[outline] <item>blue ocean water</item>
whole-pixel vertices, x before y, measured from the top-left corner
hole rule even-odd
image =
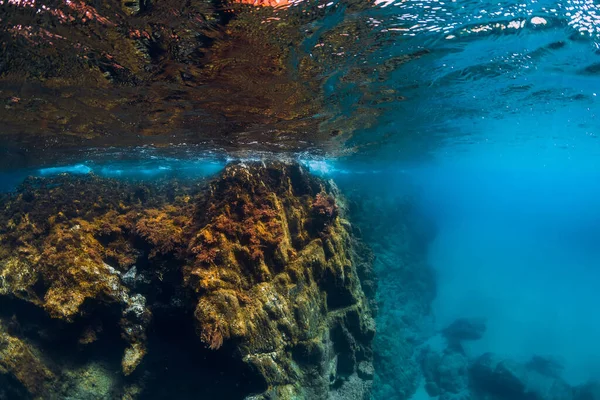
[[[513,136],[505,134],[505,142],[498,139],[493,144],[485,142],[445,149],[430,161],[380,166],[380,169],[353,171],[339,166],[336,179],[346,185],[390,197],[410,197],[436,225],[436,235],[428,250],[428,260],[436,275],[437,291],[433,306],[436,329],[442,329],[459,318],[484,318],[487,322],[487,331],[481,340],[465,343],[466,352],[471,358],[489,352],[524,363],[536,355],[555,360],[563,366],[562,377],[574,385],[600,380],[600,349],[597,345],[600,323],[596,315],[600,282],[600,170],[595,152],[598,145],[582,132],[570,130],[572,137],[580,133],[583,143],[566,148],[552,145],[553,139],[525,140],[515,146]],[[547,135],[562,135],[567,126],[547,126]],[[554,120],[568,121],[570,113],[564,111],[554,115]],[[502,122],[508,125],[523,122],[508,116]],[[414,398],[430,398],[423,390]],[[539,129],[536,125],[522,125],[522,129]],[[488,134],[502,137],[502,133],[489,130]]]
[[[581,165],[578,170],[558,153],[552,167],[533,157],[526,162],[517,160],[506,163],[496,163],[488,158],[484,161],[478,156],[462,160],[461,165],[445,164],[418,172],[423,186],[424,207],[433,215],[439,226],[438,235],[430,248],[429,260],[438,273],[439,289],[434,308],[439,325],[448,325],[457,317],[485,317],[488,322],[488,331],[481,341],[474,342],[469,350],[473,352],[491,351],[524,361],[537,354],[560,359],[565,368],[565,378],[574,383],[600,378],[599,350],[595,343],[600,331],[600,321],[594,317],[600,276],[600,213],[596,204],[600,191],[598,173]]]
[[[436,329],[442,329],[458,318],[473,317],[486,319],[488,329],[481,340],[464,343],[466,355],[475,358],[488,351],[523,364],[536,355],[554,360],[563,368],[561,376],[573,386],[600,379],[600,349],[597,345],[600,326],[595,310],[599,303],[600,269],[600,145],[598,141],[600,81],[596,67],[600,61],[598,49],[598,6],[592,2],[570,2],[558,4],[548,2],[500,3],[480,2],[402,2],[394,6],[414,12],[415,27],[408,40],[433,49],[431,54],[394,72],[398,82],[410,81],[415,91],[404,103],[387,111],[380,124],[370,132],[383,136],[391,130],[410,133],[406,136],[388,136],[384,141],[393,142],[377,148],[374,154],[359,158],[369,173],[356,175],[356,180],[372,180],[375,174],[386,175],[374,185],[391,196],[404,195],[409,185],[422,212],[432,218],[438,230],[428,250],[428,260],[436,275],[437,291],[433,306]],[[428,149],[431,141],[436,143],[425,159],[412,160],[416,149]],[[422,387],[413,398],[431,398]],[[452,13],[440,13],[440,8],[452,8]]]
[[[390,145],[365,161],[374,169],[381,168],[405,176],[396,183],[388,178],[388,193],[404,192],[403,183],[412,182],[420,208],[436,222],[437,233],[427,256],[437,276],[437,293],[434,304],[435,325],[441,329],[461,317],[480,317],[486,319],[488,329],[481,340],[464,344],[470,357],[490,352],[525,363],[535,354],[557,360],[564,368],[562,376],[573,385],[600,379],[600,351],[596,339],[600,333],[600,320],[596,316],[600,278],[600,180],[599,107],[600,81],[596,67],[600,61],[598,4],[593,2],[476,2],[422,2],[405,2],[394,4],[416,20],[408,41],[432,49],[431,55],[396,71],[398,82],[412,81],[414,88],[413,97],[386,114],[385,123],[373,129],[382,133],[389,129],[410,132],[413,140],[402,138],[403,144]],[[440,144],[425,161],[401,161],[413,155],[414,148],[428,147],[425,142],[438,139]],[[376,164],[384,156],[398,159],[395,166]]]

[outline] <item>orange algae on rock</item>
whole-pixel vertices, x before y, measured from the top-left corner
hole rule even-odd
[[[181,329],[196,329],[196,339],[184,339],[189,352],[200,352],[190,368],[213,368],[202,360],[210,358],[231,374],[232,381],[248,380],[231,398],[327,399],[334,393],[355,393],[356,399],[369,394],[371,378],[360,376],[360,369],[372,363],[371,341],[375,332],[372,314],[372,299],[366,296],[361,281],[369,281],[369,296],[373,295],[368,251],[360,245],[344,215],[343,200],[333,184],[313,177],[297,164],[231,164],[216,178],[204,186],[171,183],[158,187],[106,180],[94,177],[77,178],[65,176],[49,179],[29,179],[17,194],[3,198],[0,216],[0,301],[7,299],[31,306],[76,331],[76,346],[112,346],[122,350],[120,364],[121,373],[139,383],[135,392],[125,386],[115,391],[128,398],[145,395],[142,376],[157,372],[145,358],[161,357],[161,345],[148,346],[148,342],[161,343],[156,332],[167,331],[161,320],[177,321]],[[42,381],[71,375],[60,362],[52,359],[52,369],[38,359],[33,376]],[[19,358],[11,354],[4,365],[0,360],[0,375],[8,374],[21,383],[31,395],[51,389],[36,389],[12,364]],[[0,331],[0,343],[29,343],[16,334]],[[116,325],[122,342],[117,346],[101,338]],[[45,354],[47,344],[35,336],[27,347]],[[55,393],[66,394],[64,385],[54,385]]]
[[[190,243],[191,252],[195,255],[184,268],[184,282],[195,290],[199,299],[195,314],[200,337],[211,348],[218,348],[228,341],[234,342],[244,361],[258,371],[270,388],[270,395],[307,398],[323,398],[330,388],[329,376],[342,380],[356,371],[359,361],[371,362],[370,341],[374,333],[374,325],[368,301],[363,293],[358,275],[349,224],[337,215],[338,207],[333,196],[335,189],[332,185],[310,176],[297,165],[253,166],[247,169],[237,165],[226,169],[219,180],[210,185],[209,194],[200,201],[191,230],[197,233]],[[344,347],[349,351],[342,356],[331,356]]]
[[[102,244],[102,236],[107,230],[106,215],[124,217],[126,210],[118,201],[120,186],[110,189],[105,182],[94,178],[85,185],[78,185],[67,177],[61,177],[49,187],[45,187],[46,181],[34,179],[26,182],[19,195],[5,200],[4,205],[3,224],[0,230],[0,295],[11,296],[31,303],[42,308],[52,317],[70,323],[82,316],[84,304],[91,308],[117,304],[123,312],[121,323],[122,334],[137,356],[132,362],[129,348],[125,353],[123,371],[130,374],[141,359],[145,351],[145,326],[150,318],[150,311],[146,308],[143,297],[133,294],[124,286],[121,278],[122,272],[114,268],[106,262],[117,249]],[[120,252],[120,258],[131,258],[132,254]],[[92,342],[88,335],[80,343]],[[119,226],[108,229],[113,232],[119,230]],[[122,218],[115,218],[114,223],[122,222]],[[73,193],[74,185],[79,191]]]

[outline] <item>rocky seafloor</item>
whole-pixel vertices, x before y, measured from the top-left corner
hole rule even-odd
[[[52,177],[26,179],[16,191],[0,197],[0,399],[349,399],[532,400],[599,400],[600,384],[573,386],[562,379],[560,362],[539,355],[524,363],[494,354],[470,354],[467,342],[481,339],[487,330],[484,319],[460,319],[441,331],[437,329],[431,305],[436,295],[436,275],[427,262],[428,245],[437,233],[434,224],[419,212],[410,196],[393,198],[377,190],[377,182],[340,181],[340,189],[334,183],[311,175],[300,164],[274,163],[231,164],[213,179],[169,179],[141,182],[65,174]]]
[[[369,398],[373,378],[374,298],[375,290],[370,253],[360,242],[346,218],[345,204],[332,184],[311,176],[299,166],[279,164],[245,166],[239,164],[228,166],[216,179],[204,182],[138,184],[89,176],[79,177],[29,178],[17,192],[3,197],[0,221],[0,399],[27,398],[96,399],[104,398],[349,399]]]
[[[600,382],[592,382],[574,385],[563,378],[563,365],[554,357],[535,355],[529,360],[518,360],[489,352],[481,353],[471,351],[470,344],[486,336],[487,326],[485,318],[460,318],[448,326],[439,328],[432,305],[436,295],[436,272],[428,262],[429,245],[436,238],[436,225],[418,206],[418,190],[410,182],[397,177],[388,179],[384,176],[380,178],[345,177],[337,182],[348,200],[350,218],[366,244],[371,247],[374,257],[374,271],[378,282],[376,298],[377,304],[376,326],[377,332],[374,342],[375,375],[371,398],[377,400],[389,399],[490,400],[600,400]],[[389,186],[394,186],[395,196],[390,195]]]

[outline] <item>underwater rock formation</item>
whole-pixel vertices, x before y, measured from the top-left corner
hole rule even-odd
[[[562,365],[554,359],[534,355],[529,362],[524,363],[505,358],[493,353],[487,353],[474,357],[469,357],[461,346],[454,340],[448,340],[448,346],[443,350],[435,349],[429,346],[424,349],[421,359],[425,383],[424,388],[430,396],[443,400],[573,400],[585,399],[592,400],[598,398],[598,385],[594,383],[573,387],[562,378]],[[467,320],[460,319],[449,327],[468,327]],[[465,335],[465,340],[475,340],[473,334]]]
[[[574,400],[600,400],[600,383],[596,382],[597,383],[588,383],[575,388],[574,391]]]
[[[373,377],[373,354],[371,345],[376,330],[371,309],[375,287],[369,252],[353,234],[342,199],[333,184],[311,176],[298,165],[276,164],[229,165],[214,181],[197,184],[171,181],[148,185],[114,181],[92,177],[29,178],[16,193],[1,198],[0,231],[0,382],[6,383],[0,391],[0,398],[115,398],[160,398],[175,389],[181,398],[209,396],[229,398],[284,399],[368,398]]]
[[[364,241],[373,249],[375,271],[377,279],[377,334],[374,345],[375,359],[374,399],[410,399],[417,390],[422,374],[419,356],[423,343],[434,333],[433,318],[431,314],[431,304],[435,296],[436,287],[432,268],[427,262],[427,246],[434,236],[435,230],[428,219],[418,212],[410,198],[392,198],[385,193],[377,193],[378,188],[386,185],[375,181],[353,191],[356,186],[354,181],[345,193],[349,200],[352,220],[360,229]],[[340,185],[344,190],[343,181]]]
[[[484,319],[470,318],[459,318],[442,331],[443,334],[449,343],[458,343],[462,341],[478,340],[482,338],[486,330],[486,323]]]
[[[486,353],[478,358],[471,367],[470,372],[473,387],[473,391],[478,398],[485,398],[486,395],[501,399],[565,400],[569,400],[574,398],[573,388],[562,379],[554,373],[550,373],[546,370],[541,370],[535,366],[536,362],[524,365],[514,361],[501,358],[491,353]]]
[[[43,397],[43,394],[48,391],[47,386],[55,379],[54,375],[34,353],[24,341],[7,333],[3,326],[0,324],[0,374],[9,374],[15,379],[19,381],[27,392],[36,397]]]
[[[234,340],[244,360],[260,373],[279,396],[304,393],[310,398],[319,398],[330,383],[339,384],[357,371],[360,362],[371,362],[370,342],[375,332],[367,301],[362,291],[353,254],[348,222],[336,217],[338,208],[326,185],[310,179],[299,167],[285,169],[265,168],[260,169],[228,168],[213,185],[193,223],[195,235],[188,245],[195,257],[184,269],[184,282],[198,294],[199,301],[195,313],[201,339],[211,348],[219,348],[224,341]],[[325,210],[320,205],[327,198]]]
[[[454,400],[469,399],[469,379],[468,375],[469,361],[465,355],[450,348],[442,353],[438,353],[434,351],[424,351],[422,363],[425,381],[425,389],[431,397],[438,397],[442,400]]]

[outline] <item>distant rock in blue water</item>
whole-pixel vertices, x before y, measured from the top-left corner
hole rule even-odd
[[[485,319],[479,318],[460,318],[447,327],[442,332],[449,342],[457,342],[471,340],[478,340],[482,338],[486,330],[486,323]]]

